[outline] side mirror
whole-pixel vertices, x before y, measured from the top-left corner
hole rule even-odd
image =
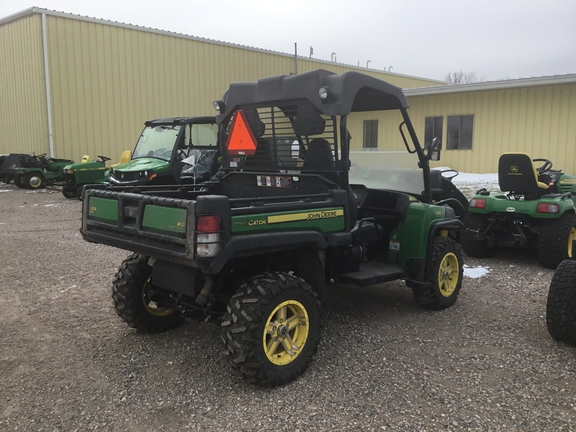
[[[442,145],[441,141],[436,137],[432,138],[432,142],[428,145],[426,149],[427,151],[426,155],[429,160],[436,161],[440,160],[440,157]]]

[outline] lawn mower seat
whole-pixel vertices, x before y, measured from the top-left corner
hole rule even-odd
[[[538,173],[530,157],[524,153],[503,153],[499,159],[498,176],[500,189],[504,192],[510,192],[517,195],[523,195],[525,199],[535,199],[548,192],[548,185],[538,180]]]
[[[122,164],[127,162],[131,160],[132,153],[131,150],[125,150],[122,154],[118,163],[111,165],[111,167],[115,167]]]

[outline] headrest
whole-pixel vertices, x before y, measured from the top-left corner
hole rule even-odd
[[[298,108],[295,118],[294,125],[294,130],[297,135],[305,136],[323,134],[325,127],[325,121],[312,105],[303,105]]]

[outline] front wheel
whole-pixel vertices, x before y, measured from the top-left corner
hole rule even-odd
[[[413,292],[415,299],[420,306],[430,309],[440,310],[450,307],[455,303],[461,287],[463,275],[463,261],[460,249],[457,243],[452,239],[445,237],[436,237],[433,244],[430,271],[430,285],[425,287],[417,286],[413,286]]]
[[[572,241],[576,236],[576,215],[569,213],[564,213],[558,219],[546,220],[542,222],[538,236],[538,260],[541,265],[554,269],[564,260],[573,257],[572,245]]]
[[[260,386],[269,387],[286,384],[304,372],[318,348],[321,334],[320,318],[321,314],[320,304],[311,286],[302,279],[288,273],[269,273],[252,278],[249,282],[242,285],[231,299],[222,323],[222,336],[231,365],[248,381]]]
[[[164,305],[162,301],[162,297],[155,289],[151,282],[152,269],[148,264],[148,257],[140,254],[134,254],[124,260],[119,268],[112,285],[112,296],[114,307],[118,315],[130,326],[140,331],[148,333],[158,333],[175,327],[183,321],[182,314]]]
[[[75,185],[73,184],[67,184],[62,187],[62,193],[66,199],[72,199],[77,198]]]
[[[39,189],[45,187],[45,180],[43,175],[39,172],[31,172],[23,176],[22,182],[23,186],[29,189]]]
[[[571,344],[576,344],[576,261],[570,260],[565,260],[560,263],[555,272],[550,286],[547,301],[546,317],[547,327],[550,334],[554,339]]]

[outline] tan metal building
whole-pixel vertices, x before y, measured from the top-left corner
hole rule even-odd
[[[488,173],[497,172],[498,158],[503,152],[525,152],[533,158],[548,158],[554,163],[554,167],[568,173],[576,173],[576,74],[557,76],[500,81],[405,90],[404,92],[411,107],[410,114],[422,140],[428,130],[428,138],[439,131],[442,137],[443,149],[440,162],[435,165],[448,166],[465,172]]]
[[[220,98],[231,82],[256,80],[265,76],[299,73],[321,68],[341,73],[347,70],[359,70],[405,88],[442,85],[439,81],[355,67],[163,31],[47,10],[34,7],[0,20],[0,153],[47,153],[54,157],[80,160],[83,154],[110,156],[116,162],[123,149],[132,149],[146,120],[163,117],[203,115],[216,115],[211,102]]]
[[[576,173],[576,74],[448,86],[439,81],[351,66],[221,42],[185,35],[36,8],[32,8],[0,20],[0,153],[47,153],[55,157],[79,160],[85,154],[110,156],[115,162],[122,151],[133,148],[145,120],[162,117],[201,115],[213,115],[212,101],[220,98],[231,82],[256,80],[265,76],[299,73],[321,68],[338,73],[355,69],[403,88],[411,107],[410,114],[422,142],[430,141],[433,136],[441,136],[443,143],[442,159],[436,166],[447,166],[465,172],[496,172],[499,154],[509,151],[523,151],[534,157],[547,157],[566,172]],[[352,159],[364,160],[375,166],[381,158],[400,157],[404,146],[398,135],[399,118],[388,122],[393,113],[361,113],[351,118],[349,124],[352,137]]]

